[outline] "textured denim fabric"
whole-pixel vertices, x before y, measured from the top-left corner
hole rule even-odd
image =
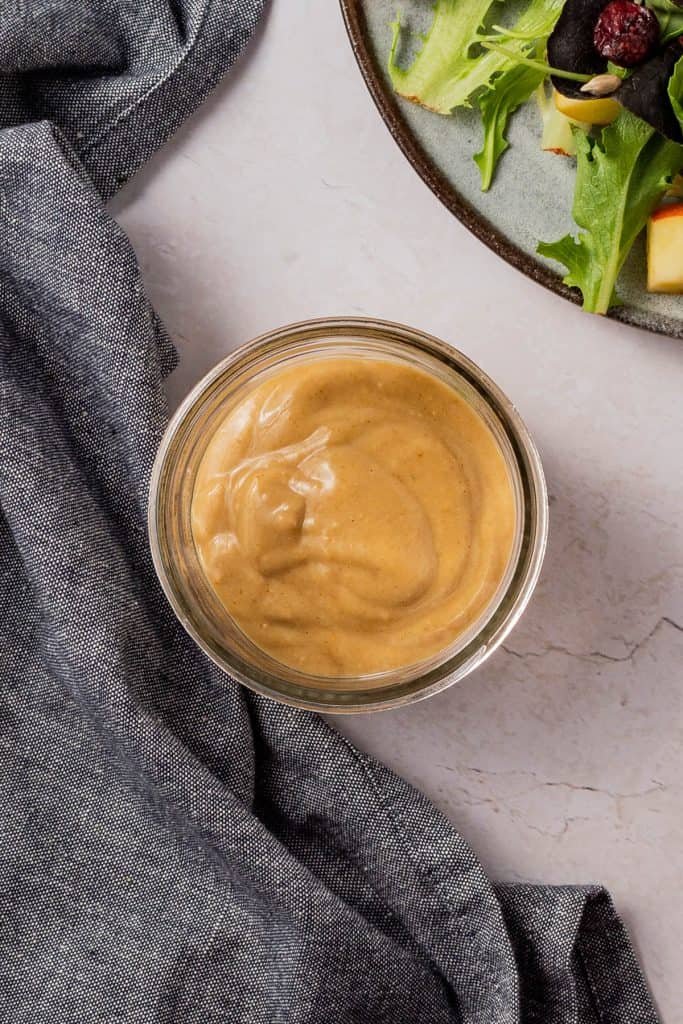
[[[207,661],[174,620],[152,571],[145,526],[147,479],[166,418],[163,380],[174,364],[173,349],[145,296],[134,252],[102,204],[197,104],[239,53],[260,13],[262,0],[11,0],[0,8],[0,864],[0,1020],[20,1024],[157,1022],[464,1024],[651,1024],[657,1019],[628,940],[605,892],[599,888],[494,887],[459,834],[419,793],[353,747],[317,717],[286,709],[244,692]]]

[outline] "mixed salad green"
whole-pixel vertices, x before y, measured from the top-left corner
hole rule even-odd
[[[481,115],[484,142],[475,157],[484,191],[493,185],[497,164],[508,147],[507,130],[512,114],[535,95],[546,96],[549,87],[576,99],[589,101],[611,89],[620,106],[617,118],[603,128],[573,119],[570,127],[577,169],[573,213],[578,232],[554,242],[540,242],[538,253],[567,267],[565,283],[581,290],[585,310],[604,314],[617,303],[616,282],[630,249],[683,165],[683,0],[648,0],[642,19],[656,38],[644,60],[637,51],[642,39],[635,38],[635,63],[624,58],[622,67],[594,49],[595,26],[605,8],[636,7],[634,3],[607,4],[607,0],[529,0],[503,25],[507,4],[498,0],[436,0],[432,22],[414,59],[408,65],[398,57],[406,28],[396,17],[388,66],[393,86],[400,95],[443,115],[476,104]]]

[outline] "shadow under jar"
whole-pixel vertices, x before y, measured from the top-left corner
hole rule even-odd
[[[525,426],[511,402],[479,368],[454,348],[417,330],[388,322],[356,318],[314,320],[275,330],[240,348],[217,366],[193,389],[172,419],[162,441],[152,473],[149,506],[150,543],[155,566],[165,592],[179,620],[205,653],[234,679],[260,693],[290,705],[323,711],[356,712],[393,708],[430,696],[466,676],[498,647],[522,615],[537,581],[545,551],[548,524],[547,495],[540,458]],[[202,462],[214,436],[231,409],[264,382],[321,360],[363,360],[414,368],[449,389],[485,423],[505,465],[514,507],[514,526],[510,552],[496,590],[473,622],[455,633],[443,648],[417,662],[363,675],[316,675],[275,658],[246,635],[221,599],[203,567],[192,525],[193,500]]]

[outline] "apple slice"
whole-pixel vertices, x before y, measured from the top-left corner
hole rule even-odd
[[[661,207],[651,216],[648,223],[647,240],[648,280],[647,287],[649,292],[679,294],[683,293],[683,203],[676,203]]]

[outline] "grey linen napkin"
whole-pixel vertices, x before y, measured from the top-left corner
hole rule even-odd
[[[507,1022],[650,1024],[657,1019],[628,940],[606,893],[600,888],[493,887],[465,842],[428,801],[375,761],[361,754],[317,717],[279,707],[244,691],[207,662],[173,619],[153,574],[145,529],[147,477],[167,417],[162,382],[174,363],[174,351],[145,296],[135,255],[102,204],[196,106],[234,60],[253,28],[265,0],[33,0],[0,9],[0,964],[0,1020],[14,1022],[243,1022],[247,1024]]]

